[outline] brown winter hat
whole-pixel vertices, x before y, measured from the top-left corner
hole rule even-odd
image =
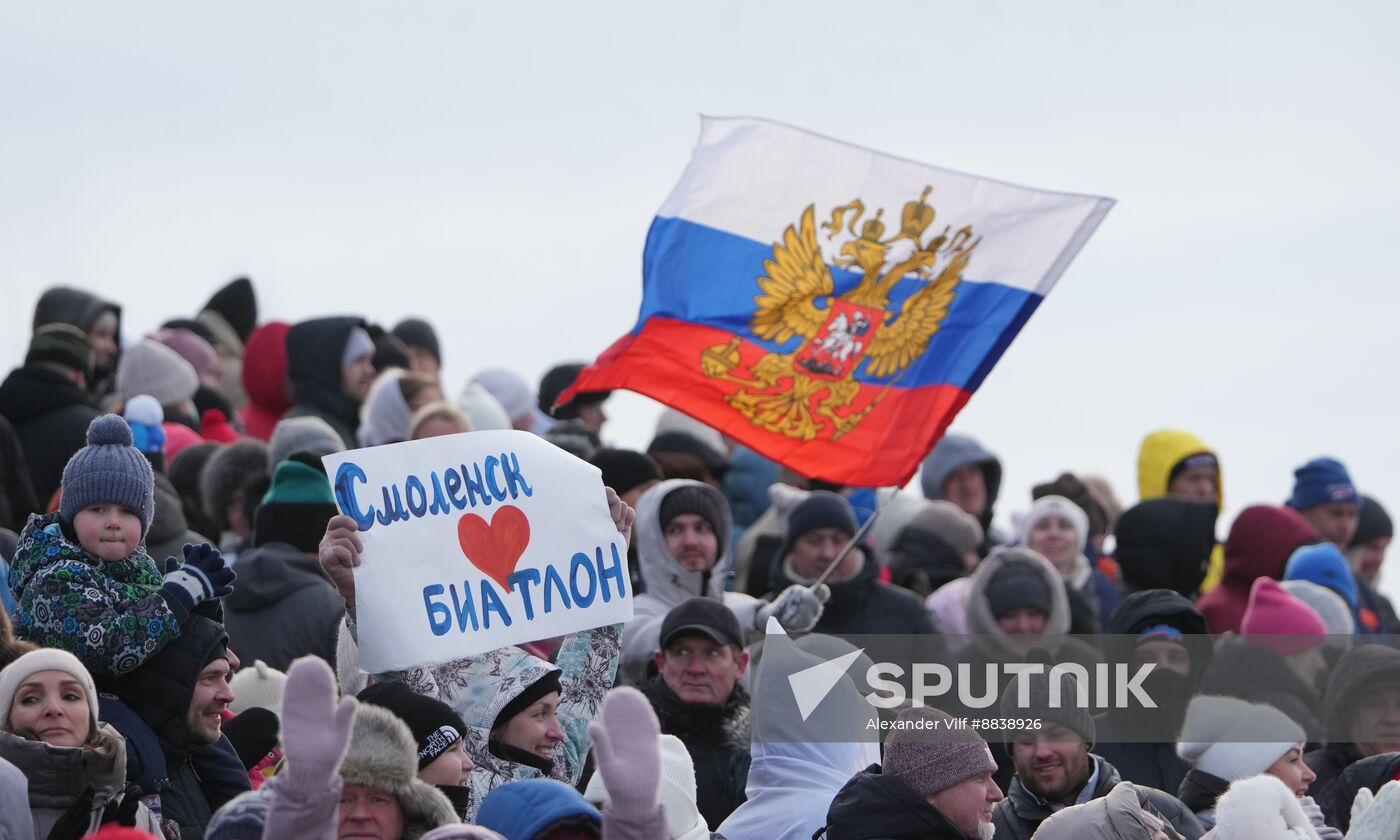
[[[996,771],[996,763],[986,741],[972,728],[951,728],[949,723],[956,719],[938,709],[927,707],[911,707],[900,713],[885,744],[884,773],[899,778],[920,796],[926,798],[960,783]]]

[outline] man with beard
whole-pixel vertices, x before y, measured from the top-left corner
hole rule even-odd
[[[222,714],[235,698],[228,683],[240,661],[228,647],[228,637],[221,624],[196,612],[182,628],[182,634],[138,668],[114,681],[114,694],[99,695],[101,719],[112,724],[127,740],[127,780],[142,787],[143,801],[158,808],[162,825],[173,824],[182,840],[200,840],[214,812],[228,800],[251,788],[246,772],[227,738],[222,735]]]
[[[1115,766],[1090,752],[1096,736],[1095,722],[1087,710],[1078,706],[1078,681],[1070,674],[1053,672],[1053,663],[1045,663],[1044,673],[1023,673],[1003,694],[1001,708],[1002,719],[1036,720],[1039,727],[1008,731],[1008,745],[1015,771],[1006,799],[998,804],[993,815],[996,840],[1028,840],[1047,817],[1059,810],[1106,796],[1122,780]],[[1158,789],[1141,786],[1151,807],[1187,840],[1198,840],[1204,832],[1198,820],[1178,799]],[[1050,680],[1053,674],[1060,682],[1056,705],[1050,703]],[[1023,687],[1028,704],[1018,703]]]
[[[918,838],[922,840],[991,840],[994,832],[991,813],[1003,796],[992,777],[997,765],[985,740],[974,729],[949,726],[954,719],[936,708],[915,707],[904,710],[895,721],[884,748],[885,766],[873,765],[852,778],[836,795],[827,814],[826,840],[859,840],[863,838]]]

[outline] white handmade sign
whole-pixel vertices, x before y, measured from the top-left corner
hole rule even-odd
[[[518,431],[483,431],[398,443],[328,455],[323,459],[340,511],[358,521],[363,550],[355,576],[358,634],[362,668],[374,673],[443,662],[506,646],[625,621],[633,616],[626,543],[611,520],[599,469],[532,434]]]

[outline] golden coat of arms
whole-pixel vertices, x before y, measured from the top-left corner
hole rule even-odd
[[[745,367],[738,338],[703,350],[699,364],[704,375],[741,386],[724,399],[756,426],[803,441],[821,437],[834,441],[856,428],[927,347],[949,310],[964,269],[980,240],[967,225],[950,234],[951,226],[924,240],[937,214],[927,202],[932,187],[926,187],[918,200],[904,204],[899,232],[886,239],[881,207],[855,231],[867,208],[859,199],[833,209],[830,220],[821,224],[834,264],[860,274],[859,283],[839,297],[815,225],[815,205],[807,205],[798,224],[789,226],[764,264],[751,327],[755,335],[783,346],[796,336],[803,340],[790,352],[768,352]],[[890,379],[877,394],[856,405],[861,388],[854,375],[863,362],[866,379]],[[906,277],[921,284],[895,312],[889,310],[891,291]]]

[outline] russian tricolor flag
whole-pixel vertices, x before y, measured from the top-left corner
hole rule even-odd
[[[1031,189],[899,159],[761,119],[706,119],[690,165],[650,226],[644,256],[644,296],[636,326],[587,368],[561,402],[580,392],[627,388],[673,406],[804,475],[856,487],[904,484],[1111,208],[1112,199]]]

